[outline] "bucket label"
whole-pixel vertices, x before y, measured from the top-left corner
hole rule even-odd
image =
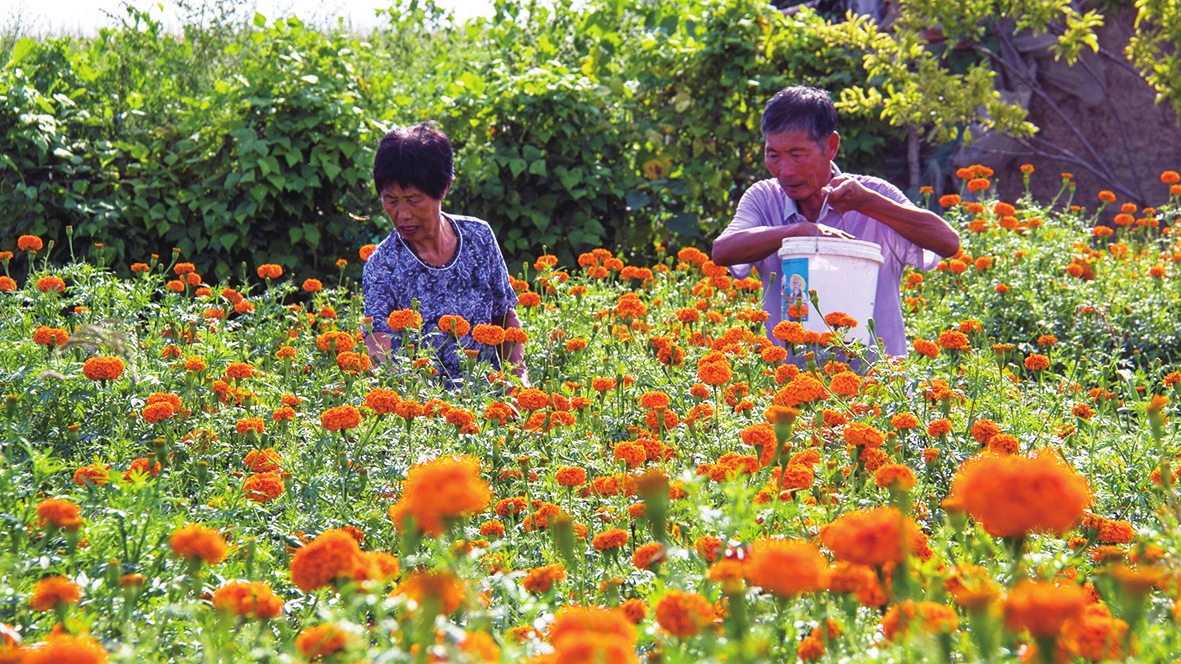
[[[809,259],[801,257],[782,259],[782,266],[783,281],[781,303],[781,316],[783,320],[807,321],[809,317]]]

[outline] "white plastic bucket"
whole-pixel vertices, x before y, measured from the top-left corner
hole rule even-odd
[[[821,314],[841,312],[855,319],[859,324],[846,335],[846,339],[857,339],[871,346],[867,322],[873,315],[876,296],[878,271],[884,261],[879,244],[865,241],[816,236],[783,239],[778,255],[781,260],[782,278],[781,316],[783,320],[797,320],[808,330],[818,332],[830,331]],[[802,298],[802,305],[808,308],[804,316],[788,316],[788,308],[797,303],[797,298]],[[819,298],[820,313],[813,310],[808,290],[815,290]]]

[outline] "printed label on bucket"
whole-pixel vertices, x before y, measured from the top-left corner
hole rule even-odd
[[[809,284],[809,258],[790,258],[782,260],[782,267],[783,281],[781,303],[781,316],[783,320],[808,321],[809,297],[808,292]]]

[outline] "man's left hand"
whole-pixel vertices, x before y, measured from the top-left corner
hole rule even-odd
[[[851,211],[862,211],[874,197],[874,193],[864,187],[859,181],[846,175],[842,174],[833,177],[827,185],[821,189],[821,193],[826,197],[829,205],[840,214]]]

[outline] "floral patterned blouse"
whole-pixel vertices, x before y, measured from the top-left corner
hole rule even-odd
[[[375,249],[364,265],[362,283],[365,315],[371,318],[374,331],[392,334],[391,347],[396,351],[403,343],[401,335],[390,330],[387,319],[392,311],[411,308],[414,298],[419,302],[418,310],[423,320],[422,343],[437,350],[438,366],[450,383],[463,375],[461,367],[462,348],[479,348],[469,334],[460,338],[458,349],[452,335],[441,333],[437,324],[442,315],[462,316],[472,326],[490,323],[516,307],[517,296],[511,285],[506,264],[493,232],[487,222],[470,216],[443,214],[444,219],[452,224],[458,239],[456,254],[446,265],[438,266],[428,264],[394,231]],[[499,369],[499,360],[493,348],[482,347],[479,358]]]

